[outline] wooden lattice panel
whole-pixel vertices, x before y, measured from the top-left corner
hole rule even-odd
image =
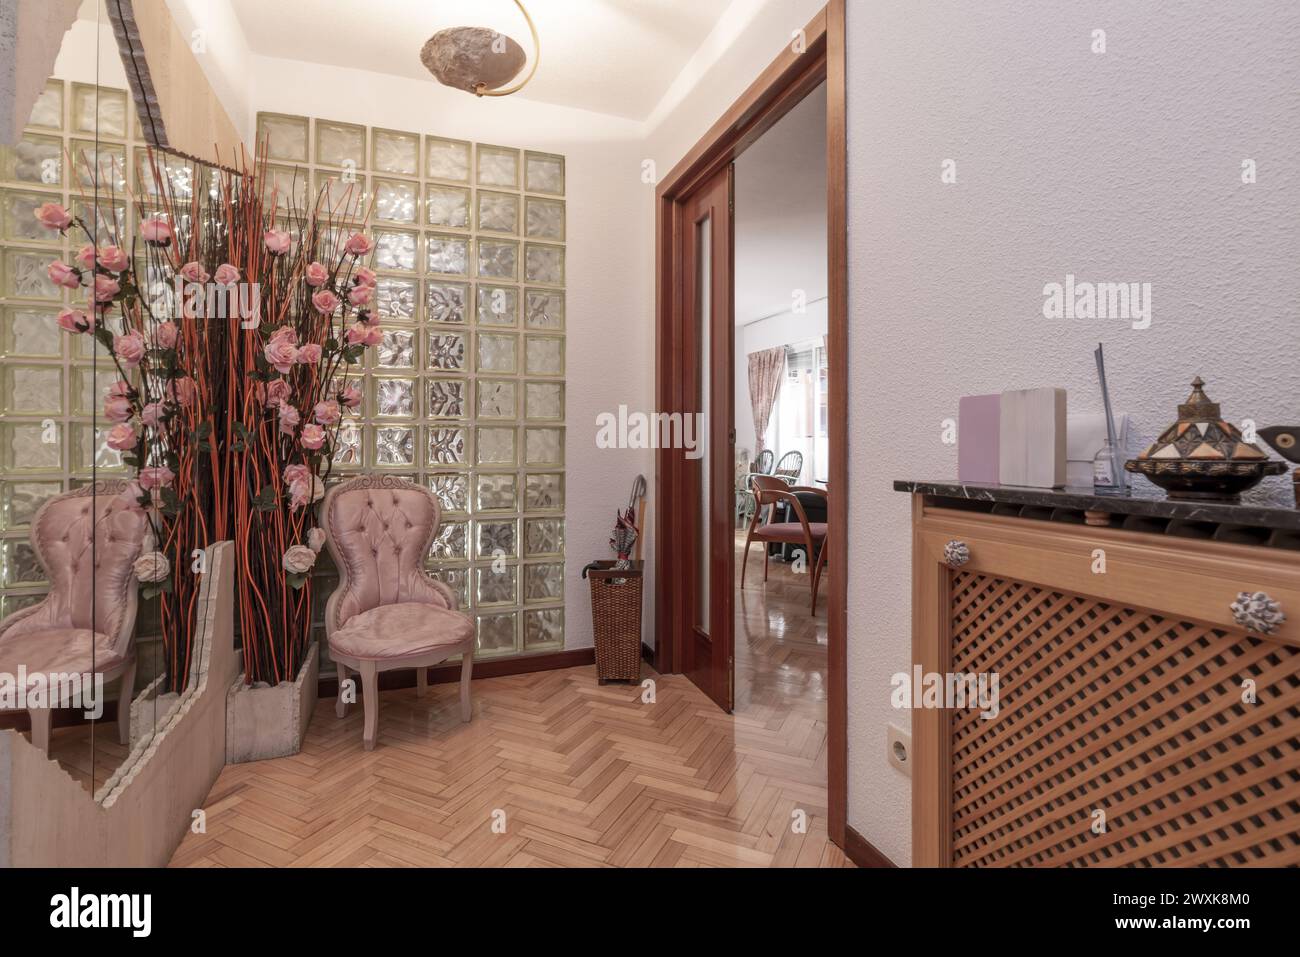
[[[954,572],[951,583],[951,671],[999,673],[999,714],[986,721],[975,707],[950,711],[952,864],[956,866],[1085,866],[1300,865],[1300,648],[1024,583],[972,572]],[[1254,681],[1255,704],[1243,701],[1246,680]],[[1105,812],[1105,832],[1094,833],[1097,810]]]

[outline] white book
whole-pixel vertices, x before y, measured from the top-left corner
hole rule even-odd
[[[1067,431],[1066,390],[1058,388],[1004,391],[1001,401],[999,437],[999,483],[1005,485],[1045,488],[1065,486],[1067,469],[1066,447]]]

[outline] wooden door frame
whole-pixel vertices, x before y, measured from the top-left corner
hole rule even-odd
[[[686,203],[693,191],[739,155],[824,81],[827,100],[828,228],[828,310],[829,526],[837,531],[848,529],[848,369],[845,36],[845,0],[831,0],[804,29],[801,53],[793,40],[659,184],[656,193],[656,403],[661,413],[687,410],[676,358],[681,350],[684,281],[677,271]],[[663,674],[677,671],[689,625],[687,604],[673,598],[687,593],[694,570],[689,509],[679,507],[686,484],[683,451],[660,448],[656,454],[655,667]],[[847,791],[847,540],[842,531],[827,538],[830,574],[828,601],[828,828],[831,841],[845,847]]]

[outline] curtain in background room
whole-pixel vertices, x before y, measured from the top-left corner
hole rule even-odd
[[[765,436],[773,407],[780,389],[785,362],[785,346],[754,352],[748,355],[748,372],[749,390],[756,436],[755,456],[763,450]]]

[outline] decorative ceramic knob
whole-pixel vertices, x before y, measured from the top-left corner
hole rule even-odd
[[[1279,603],[1263,592],[1241,592],[1230,606],[1237,623],[1246,630],[1266,635],[1274,633],[1286,619]]]
[[[970,550],[966,543],[958,540],[948,541],[944,548],[945,561],[950,567],[957,568],[967,563],[970,559]]]

